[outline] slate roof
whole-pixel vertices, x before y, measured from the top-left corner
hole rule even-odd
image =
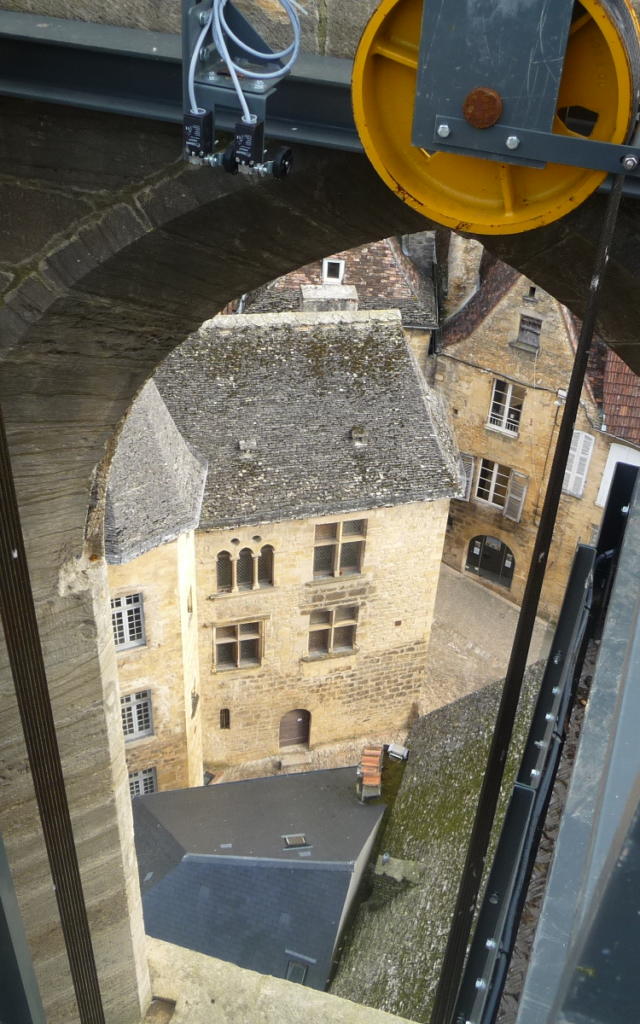
[[[333,255],[328,258],[345,260],[344,285],[355,286],[358,296],[358,308],[364,310],[399,309],[404,327],[430,329],[438,327],[438,312],[433,277],[435,250],[433,232],[422,232],[402,238],[402,244],[392,237]],[[301,308],[301,286],[322,284],[322,260],[307,265],[276,280],[247,296],[245,308],[248,313],[296,311]]]
[[[608,350],[604,371],[603,394],[603,408],[605,423],[609,433],[640,446],[640,379],[614,351]]]
[[[218,316],[173,353],[160,367],[154,381],[189,447],[207,457],[209,466],[200,526],[222,527],[336,513],[452,496],[459,490],[457,452],[437,395],[424,384],[406,344],[398,312],[389,312],[343,312]],[[353,427],[364,427],[367,442],[359,446],[350,435]]]
[[[105,504],[105,556],[110,565],[125,562],[198,526],[206,474],[206,460],[190,451],[172,419],[153,382],[149,380],[134,402],[124,422],[110,470]]]
[[[306,983],[321,989],[325,986],[356,862],[383,818],[384,805],[360,804],[355,795],[355,767],[244,781],[178,791],[167,791],[133,799],[135,837],[146,931],[150,935],[275,976],[285,977],[290,959],[307,965]],[[283,834],[304,833],[310,845],[303,849],[284,850]]]

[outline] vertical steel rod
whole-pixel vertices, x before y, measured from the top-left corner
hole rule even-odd
[[[32,776],[79,1012],[81,1024],[104,1024],[104,1015],[59,752],[33,598],[3,418],[0,409],[0,612]]]
[[[576,414],[578,410],[597,313],[598,302],[615,228],[625,175],[617,175],[609,197],[588,297],[537,534],[497,716],[491,745],[470,838],[431,1016],[431,1024],[452,1024],[468,944],[484,870],[486,856],[519,699],[562,488]]]

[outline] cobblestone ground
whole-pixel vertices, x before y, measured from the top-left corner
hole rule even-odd
[[[576,701],[571,719],[563,752],[547,814],[541,840],[528,889],[513,955],[508,974],[496,1024],[514,1024],[517,1015],[519,1000],[523,987],[545,890],[561,816],[563,812],[577,748],[593,667],[592,662],[587,658]]]
[[[443,564],[440,573],[428,659],[428,675],[425,690],[424,714],[475,691],[505,675],[520,607],[490,590],[469,574],[460,573]],[[537,619],[528,658],[529,664],[547,657],[554,629],[541,619]]]

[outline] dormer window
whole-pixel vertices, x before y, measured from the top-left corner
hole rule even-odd
[[[342,284],[345,270],[345,264],[344,260],[329,258],[322,260],[322,278],[323,284]]]

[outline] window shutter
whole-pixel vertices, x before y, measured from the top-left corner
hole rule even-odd
[[[464,483],[464,493],[460,500],[469,501],[474,474],[475,460],[474,456],[466,453],[460,453],[460,457],[465,478]]]
[[[578,497],[582,496],[586,482],[586,478],[594,443],[593,436],[581,431],[574,430],[572,437],[568,459],[563,482],[563,491]]]
[[[510,475],[507,495],[503,511],[504,516],[516,522],[520,521],[526,495],[528,483],[528,477],[524,474],[512,471]]]

